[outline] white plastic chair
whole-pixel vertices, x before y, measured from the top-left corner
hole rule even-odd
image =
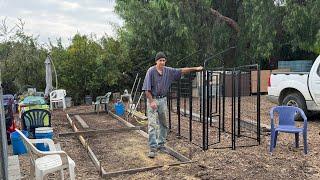
[[[56,103],[62,102],[63,104],[63,110],[67,109],[66,108],[65,95],[66,97],[66,90],[62,89],[57,89],[59,90],[53,90],[50,94],[50,109],[53,110],[53,106],[55,102]]]
[[[58,150],[56,148],[53,141],[50,139],[30,139],[25,136],[20,130],[16,129],[17,132],[19,133],[22,140],[27,150],[27,152],[30,157],[31,166],[30,167],[30,179],[32,179],[41,180],[45,178],[47,174],[52,173],[58,171],[60,171],[61,177],[62,180],[64,179],[63,169],[69,169],[70,179],[73,180],[75,179],[75,172],[74,174],[75,163],[64,151]],[[48,145],[49,147],[49,151],[41,151],[36,148],[33,144],[35,144],[36,143],[43,143]]]

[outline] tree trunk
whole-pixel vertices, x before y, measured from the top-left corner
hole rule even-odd
[[[214,9],[210,8],[210,10],[213,16],[217,18],[221,21],[226,23],[233,31],[233,32],[229,40],[229,47],[236,47],[238,39],[238,37],[240,33],[240,28],[237,22],[233,19],[223,15],[221,13]],[[231,67],[235,65],[236,59],[236,48],[232,48],[234,49],[231,49],[223,55],[224,65],[224,66],[229,67]],[[236,6],[235,2],[232,1],[230,6],[228,7],[232,7],[230,11],[230,15],[232,18],[232,16],[236,18]]]

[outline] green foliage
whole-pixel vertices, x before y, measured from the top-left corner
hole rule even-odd
[[[315,0],[305,1],[286,0],[286,4],[283,6],[275,6],[272,1],[266,0],[249,0],[247,1],[243,1],[244,21],[242,33],[243,33],[242,39],[241,41],[243,46],[246,47],[246,52],[250,55],[256,58],[269,59],[275,58],[278,59],[295,59],[293,58],[305,59],[310,57],[314,58],[319,52],[319,35],[320,25],[319,21],[320,13],[319,15],[320,1]]]
[[[19,28],[14,35],[10,34],[3,34],[2,44],[0,42],[0,57],[1,65],[0,65],[2,76],[2,80],[4,87],[4,93],[12,93],[20,91],[23,87],[27,85],[31,85],[39,89],[44,89],[45,83],[45,79],[44,60],[46,56],[46,50],[41,47],[37,45],[37,39],[32,36],[27,35]],[[11,40],[15,37],[15,41]]]
[[[215,22],[210,18],[209,5],[208,1],[181,1],[175,0],[173,1],[117,1],[116,12],[125,20],[125,24],[120,34],[121,39],[127,48],[129,56],[134,63],[133,64],[138,64],[141,69],[141,59],[145,62],[142,67],[141,73],[143,74],[149,66],[154,63],[153,58],[157,51],[164,51],[168,56],[168,65],[176,67],[201,65],[206,55],[221,49],[223,45],[219,46],[214,46],[214,42],[218,41],[225,45],[229,31],[223,36],[216,36],[217,31],[223,31],[219,27],[215,28]],[[185,57],[201,49],[202,52],[180,61]],[[135,63],[137,59],[140,63]]]
[[[176,0],[168,1],[159,0],[141,1],[129,1],[117,0],[116,12],[125,20],[125,25],[119,35],[123,44],[125,44],[129,52],[129,58],[142,60],[141,56],[145,57],[143,68],[145,69],[153,63],[147,63],[156,52],[161,50],[166,52],[169,57],[169,65],[178,67],[200,65],[205,58],[222,50],[232,46],[236,46],[236,52],[231,51],[220,57],[226,65],[233,66],[241,64],[260,63],[268,65],[268,59],[276,59],[304,58],[311,57],[307,54],[319,53],[319,1],[314,0],[310,1],[303,1],[300,4],[293,0],[288,0],[286,6],[276,6],[273,1],[267,0],[250,0],[238,1],[228,0],[223,2],[217,1],[180,1]],[[234,31],[225,23],[212,15],[209,9],[211,8],[217,10],[223,15],[232,19],[240,26],[240,34],[236,35]],[[210,62],[211,66],[216,66],[220,64],[219,60],[215,59]],[[181,61],[179,61],[185,57],[201,49],[201,52]],[[300,57],[296,55],[300,53]]]
[[[104,37],[100,40],[96,41],[84,35],[76,34],[72,39],[71,45],[64,49],[59,42],[57,46],[51,45],[51,52],[52,58],[56,65],[59,83],[60,83],[59,87],[62,88],[67,89],[68,95],[72,96],[76,103],[81,103],[86,95],[96,96],[99,95],[104,94],[108,91],[110,91],[110,87],[115,88],[120,85],[122,75],[122,71],[125,69],[125,65],[129,65],[123,57],[122,51],[119,42],[111,38]]]
[[[320,31],[320,1],[318,0],[302,1],[302,3],[298,3],[297,1],[291,0],[287,0],[287,4],[284,8],[287,13],[284,17],[283,22],[284,27],[287,31],[290,36],[289,41],[293,48],[297,48],[317,53],[320,53],[319,49],[320,49],[319,43],[320,41],[319,37]]]
[[[280,17],[277,14],[273,1],[261,0],[249,0],[247,1],[243,1],[244,14],[242,20],[243,28],[241,32],[242,36],[241,41],[243,42],[243,46],[247,46],[242,48],[246,50],[246,52],[252,56],[256,59],[261,58],[266,58],[270,57],[274,48],[274,43],[277,31],[277,21]]]
[[[58,78],[58,88],[66,89],[68,96],[72,97],[76,104],[83,102],[85,96],[90,95],[94,97],[100,95],[104,94],[109,91],[115,91],[131,85],[130,78],[123,73],[131,68],[131,62],[128,62],[126,53],[123,46],[119,41],[112,38],[103,37],[97,41],[90,36],[77,34],[73,36],[72,40],[69,46],[65,47],[62,44],[61,39],[58,39],[55,46],[51,41],[49,44],[49,49],[45,49],[39,45],[37,39],[32,36],[24,35],[23,28],[18,28],[13,34],[2,34],[3,38],[0,44],[0,51],[2,79],[5,91],[5,93],[16,93],[22,90],[28,84],[32,87],[36,87],[38,91],[44,91],[45,87],[45,66],[44,62],[49,51],[56,69]],[[53,77],[53,86],[55,87],[55,80]]]
[[[51,41],[47,49],[39,45],[37,38],[25,34],[22,21],[15,27],[7,27],[4,19],[0,31],[0,55],[2,79],[6,92],[15,93],[26,85],[31,85],[42,91],[45,87],[45,70],[44,61],[48,53],[51,55],[57,71],[58,79],[58,88],[66,89],[68,96],[72,97],[76,104],[81,103],[86,95],[96,96],[104,94],[109,91],[116,91],[131,87],[137,72],[142,78],[147,70],[154,62],[154,57],[157,51],[164,51],[168,57],[168,65],[173,67],[196,66],[203,65],[204,60],[231,46],[236,46],[236,49],[216,57],[209,61],[208,66],[233,66],[245,64],[259,63],[267,68],[272,60],[295,59],[311,59],[320,53],[320,0],[301,1],[287,0],[285,6],[276,6],[272,0],[246,0],[240,1],[228,0],[224,1],[202,0],[187,1],[175,0],[117,0],[116,11],[124,21],[124,26],[118,30],[117,38],[103,37],[97,40],[92,36],[75,34],[68,46],[64,47],[60,38],[54,45]],[[239,33],[220,17],[214,16],[210,9],[217,10],[222,16],[233,20],[240,29]]]

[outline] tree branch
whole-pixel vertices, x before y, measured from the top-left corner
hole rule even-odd
[[[216,10],[215,10],[211,8],[210,9],[211,11],[213,16],[214,16],[220,20],[224,21],[226,24],[234,30],[235,30],[238,35],[240,31],[240,29],[236,21],[228,17],[224,16]]]

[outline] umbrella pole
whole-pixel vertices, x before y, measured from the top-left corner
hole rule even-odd
[[[56,86],[55,89],[58,89],[58,82],[56,69],[54,64],[53,61],[49,55],[49,57],[50,61],[53,67],[53,68],[55,75]]]

